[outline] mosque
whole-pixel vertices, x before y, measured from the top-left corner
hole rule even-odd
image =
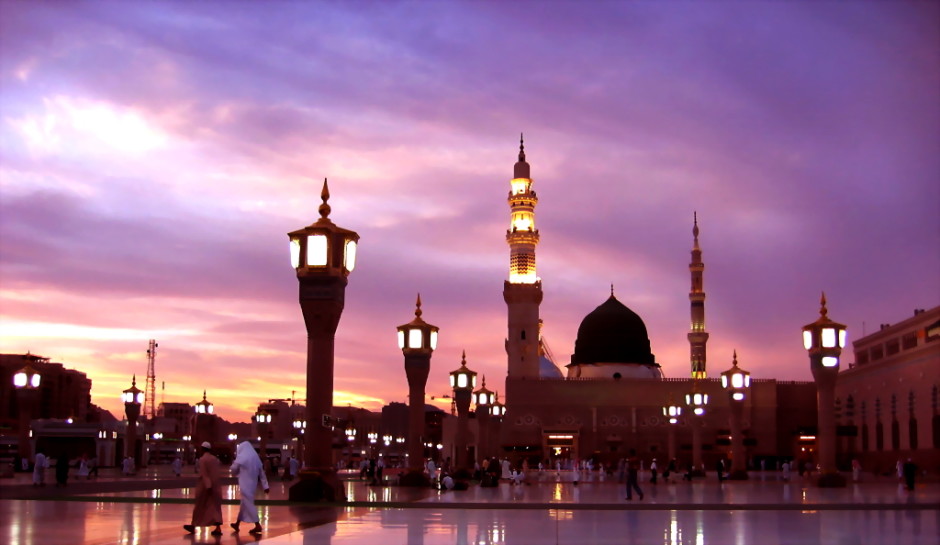
[[[682,465],[692,461],[692,430],[697,426],[701,442],[702,463],[711,468],[718,457],[730,458],[729,399],[718,378],[709,378],[706,362],[706,346],[704,272],[697,219],[693,221],[690,272],[690,375],[682,378],[666,378],[653,353],[644,320],[612,294],[581,321],[571,359],[563,375],[541,338],[539,308],[543,297],[542,282],[536,273],[536,250],[540,237],[534,215],[538,201],[522,141],[509,191],[510,225],[506,238],[510,249],[509,272],[503,292],[508,312],[507,356],[508,370],[505,386],[505,413],[498,438],[501,452],[538,459],[581,459],[616,460],[634,449],[644,459],[677,457]],[[744,404],[743,430],[747,461],[757,466],[762,458],[772,464],[782,458],[811,458],[815,448],[816,396],[815,383],[754,379]],[[663,414],[665,404],[684,406],[685,398],[692,390],[709,396],[704,415],[692,418],[688,407],[675,425]],[[718,372],[731,367],[727,361]]]

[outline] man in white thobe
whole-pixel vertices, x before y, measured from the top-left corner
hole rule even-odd
[[[48,462],[46,456],[39,451],[35,456],[33,475],[33,486],[45,486],[45,471],[48,466]]]
[[[269,484],[263,468],[262,461],[249,441],[244,441],[236,447],[236,457],[231,466],[231,471],[233,475],[238,477],[241,500],[239,512],[235,521],[231,526],[237,534],[241,522],[255,523],[254,528],[248,532],[255,535],[261,534],[262,528],[255,503],[255,496],[259,483],[266,494],[269,492]]]

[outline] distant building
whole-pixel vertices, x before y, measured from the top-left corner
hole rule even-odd
[[[49,358],[28,353],[26,354],[0,354],[0,427],[12,430],[17,430],[19,415],[19,406],[13,385],[13,375],[29,364],[41,375],[41,381],[31,414],[32,419],[64,419],[71,418],[77,422],[95,421],[100,418],[93,409],[90,393],[92,382],[84,373],[66,368],[60,363],[51,362]]]
[[[916,309],[913,316],[893,325],[882,324],[877,331],[853,342],[855,362],[840,372],[836,388],[838,418],[841,434],[839,445],[841,460],[858,458],[864,469],[882,472],[893,472],[898,459],[906,460],[910,456],[919,466],[935,471],[940,469],[940,360],[940,306],[927,310]]]

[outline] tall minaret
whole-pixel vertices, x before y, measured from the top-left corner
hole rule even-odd
[[[504,283],[504,298],[508,307],[508,337],[505,342],[508,358],[508,378],[539,378],[539,331],[540,327],[539,308],[543,294],[540,280],[536,274],[535,249],[539,241],[539,233],[535,226],[534,208],[538,200],[536,194],[531,188],[533,182],[530,176],[530,168],[525,159],[524,144],[521,136],[518,160],[514,166],[514,173],[508,198],[511,211],[510,227],[507,231],[507,241],[510,247],[509,279]]]
[[[703,275],[704,265],[702,261],[702,254],[698,241],[699,229],[697,223],[697,213],[694,213],[694,220],[693,233],[694,241],[689,268],[691,275],[691,290],[689,296],[691,307],[691,330],[688,336],[691,354],[691,375],[692,379],[706,378],[706,345],[709,335],[705,330],[705,313],[704,302],[706,297],[703,288]]]

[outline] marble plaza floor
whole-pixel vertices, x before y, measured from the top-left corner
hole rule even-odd
[[[342,505],[289,504],[286,500],[289,483],[273,482],[270,495],[259,494],[259,509],[266,532],[259,538],[233,533],[226,523],[222,537],[212,537],[205,528],[193,536],[181,530],[191,514],[194,476],[170,477],[166,468],[156,467],[126,479],[106,470],[98,480],[71,482],[65,488],[30,486],[27,474],[0,480],[0,542],[24,545],[86,544],[91,545],[239,544],[260,542],[266,545],[417,545],[462,544],[470,545],[613,544],[701,545],[706,544],[873,544],[934,545],[940,542],[940,483],[920,483],[913,493],[902,489],[892,478],[865,476],[863,482],[840,489],[820,489],[800,480],[782,482],[773,474],[752,473],[751,481],[718,483],[713,477],[692,482],[641,483],[645,499],[626,501],[623,484],[612,481],[571,483],[549,471],[528,485],[501,484],[497,489],[471,486],[470,490],[444,492],[388,486],[374,487],[353,479],[345,481],[348,502]],[[225,523],[233,522],[238,510],[238,490],[229,480],[223,494]]]

